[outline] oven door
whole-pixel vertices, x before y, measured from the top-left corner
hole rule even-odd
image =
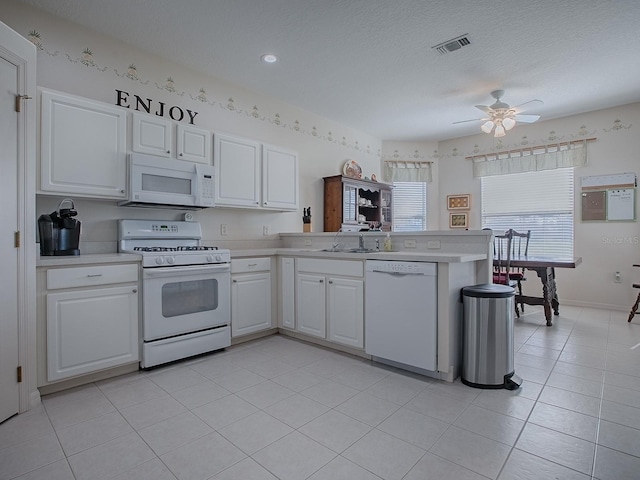
[[[230,264],[225,264],[212,265],[183,266],[160,268],[143,268],[143,338],[145,342],[230,324]]]

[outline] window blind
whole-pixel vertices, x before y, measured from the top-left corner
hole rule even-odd
[[[418,231],[422,231],[426,230],[427,222],[427,184],[423,182],[393,182],[393,231],[399,232]]]
[[[520,232],[531,230],[531,234],[528,252],[530,256],[540,255],[562,257],[573,257],[574,223],[574,168],[569,168],[558,169],[503,175],[481,177],[482,217],[482,227],[503,232],[510,228]]]

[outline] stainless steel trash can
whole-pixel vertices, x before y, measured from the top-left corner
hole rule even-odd
[[[462,288],[463,310],[463,353],[462,382],[467,385],[479,388],[496,388],[517,389],[523,381],[514,373],[514,302],[515,292],[512,287],[496,284],[483,284]]]

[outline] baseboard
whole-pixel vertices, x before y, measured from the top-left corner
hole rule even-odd
[[[571,306],[589,308],[626,312],[630,312],[631,305],[625,306],[616,305],[612,304],[607,304],[591,302],[587,302],[575,300],[568,300],[560,299],[560,310],[564,306]]]

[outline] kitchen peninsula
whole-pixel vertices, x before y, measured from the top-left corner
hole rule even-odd
[[[381,245],[386,233],[380,232],[350,233],[280,233],[282,247],[273,249],[231,250],[232,259],[270,256],[277,255],[279,268],[278,297],[278,327],[281,333],[308,340],[352,353],[363,355],[365,350],[352,337],[347,341],[342,338],[332,342],[331,313],[327,314],[326,324],[329,331],[315,330],[311,336],[303,334],[294,319],[299,310],[294,309],[293,293],[287,295],[286,286],[293,291],[294,285],[300,285],[294,279],[300,271],[307,275],[307,259],[318,260],[319,281],[326,279],[328,283],[339,278],[364,282],[364,265],[367,260],[376,260],[435,263],[437,267],[437,371],[431,375],[451,382],[460,374],[462,309],[460,301],[460,289],[465,286],[490,282],[491,265],[487,259],[491,258],[491,231],[433,231],[428,232],[393,233],[391,237],[394,247],[392,252],[377,251],[374,245]],[[362,273],[341,270],[332,277],[336,267],[336,262],[358,263]],[[364,243],[366,252],[352,252],[350,247],[357,247],[361,238]],[[330,251],[338,239],[344,251]],[[299,269],[300,259],[304,259],[305,269]],[[287,297],[291,305],[287,313]],[[354,289],[353,294],[358,296],[358,289]],[[364,311],[367,302],[364,297]]]

